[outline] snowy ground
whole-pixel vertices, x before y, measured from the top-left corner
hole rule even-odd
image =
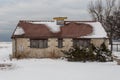
[[[4,63],[13,64],[12,68],[10,69],[0,69],[0,80],[120,80],[120,76],[119,78],[120,72],[120,66],[116,65],[116,62],[109,62],[105,63],[91,62],[84,63],[80,62],[68,62],[64,60],[56,59],[58,60],[48,59],[30,59],[16,60],[10,61],[8,57],[11,52],[11,43],[0,43],[0,63]]]
[[[12,46],[11,42],[0,42],[0,61],[3,60],[1,61],[5,60],[3,61],[9,60],[9,55],[12,54]]]

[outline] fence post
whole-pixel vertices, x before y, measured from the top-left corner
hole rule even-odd
[[[117,45],[117,53],[118,51],[118,43]]]

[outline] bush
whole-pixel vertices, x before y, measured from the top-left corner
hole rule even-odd
[[[63,50],[65,51],[61,51],[67,56],[65,57],[69,60],[67,61],[84,61],[82,62],[91,61],[97,61],[101,62],[112,61],[111,51],[109,51],[105,45],[105,43],[101,44],[101,46],[99,48],[94,46],[93,44],[90,44],[90,46],[86,48],[84,46],[83,48],[75,47],[71,48],[67,51]]]
[[[106,43],[102,43],[100,47],[101,48],[96,48],[95,50],[96,56],[96,60],[101,62],[112,61],[113,60],[112,56],[112,52],[108,49],[107,48],[105,44]]]
[[[61,51],[67,56],[65,57],[69,60],[67,61],[84,61],[82,62],[90,61],[94,61],[95,59],[95,55],[93,51],[93,46],[92,45],[88,48],[84,48],[74,47],[72,48],[67,51]]]

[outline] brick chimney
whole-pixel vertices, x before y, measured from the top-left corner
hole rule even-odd
[[[64,20],[68,18],[66,17],[54,17],[53,19],[55,20],[57,25],[59,25],[63,26],[64,24]]]

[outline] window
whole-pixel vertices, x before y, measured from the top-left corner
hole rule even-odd
[[[57,25],[64,25],[64,20],[57,20]]]
[[[58,48],[62,48],[63,46],[63,39],[60,39],[59,37],[58,42]]]
[[[33,48],[47,48],[48,46],[48,40],[46,39],[43,39],[39,40],[30,40],[30,47]]]
[[[90,39],[73,39],[73,46],[82,47],[88,47],[90,44]]]

